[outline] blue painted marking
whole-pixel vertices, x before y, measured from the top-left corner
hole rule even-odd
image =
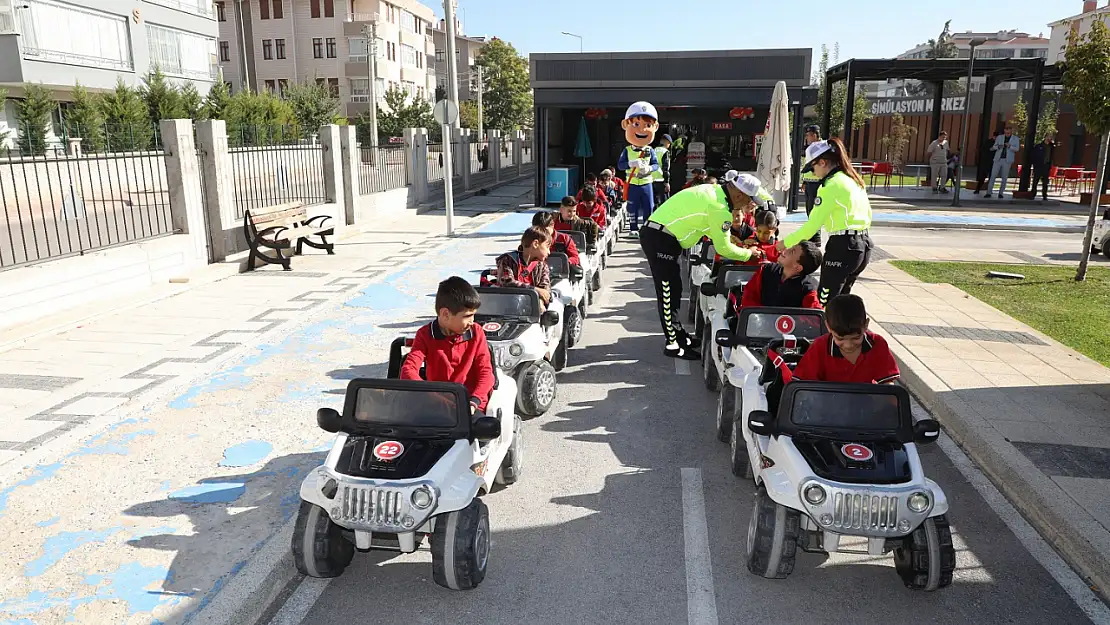
[[[264,441],[250,440],[243,443],[225,449],[224,454],[219,466],[226,467],[244,467],[253,465],[265,459],[273,450],[272,444]]]
[[[202,504],[234,502],[245,493],[246,487],[244,482],[223,482],[221,483],[206,483],[180,489],[170,494],[168,499],[189,503]]]
[[[43,465],[36,468],[32,475],[1,491],[0,492],[0,515],[6,510],[11,494],[18,488],[34,485],[46,479],[53,477],[63,465],[60,462],[47,465]]]
[[[172,484],[172,480],[164,480],[160,485],[159,490],[163,492],[167,491],[171,488]]]
[[[410,306],[416,303],[416,298],[399,290],[387,283],[375,283],[369,285],[361,291],[362,295],[346,302],[344,306],[383,310],[388,310]]]
[[[165,591],[161,588],[168,579],[169,568],[164,566],[146,566],[133,562],[121,566],[113,572],[105,575],[87,575],[84,580],[86,584],[98,587],[92,599],[99,600],[119,600],[127,603],[130,614],[150,613],[162,605],[174,605],[181,602],[186,596]]]
[[[153,436],[158,433],[154,430],[148,429],[126,434],[122,436],[116,441],[98,445],[87,446],[73,453],[70,457],[89,455],[126,455],[130,452],[126,445],[143,436]]]
[[[514,213],[510,214],[482,227],[477,230],[478,233],[493,235],[504,235],[508,236],[513,235],[519,237],[525,230],[531,226],[533,216],[536,211],[526,211],[528,212]]]
[[[171,409],[181,410],[195,407],[194,400],[204,394],[225,390],[243,389],[251,383],[252,378],[245,373],[247,368],[261,362],[261,358],[254,357],[245,360],[240,364],[214,376],[203,383],[194,386],[168,404]]]
[[[44,521],[37,522],[36,526],[45,528],[53,525],[57,523],[60,519],[60,517],[56,516],[52,518]]]
[[[24,570],[24,575],[28,577],[36,577],[42,575],[51,567],[56,564],[70,552],[86,544],[101,542],[122,530],[118,527],[100,531],[87,531],[63,532],[47,538],[43,544],[43,555],[27,564]]]

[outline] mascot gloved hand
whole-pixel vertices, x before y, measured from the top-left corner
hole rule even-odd
[[[641,215],[645,222],[654,209],[654,200],[652,184],[654,172],[660,169],[660,164],[654,150],[651,147],[659,126],[658,114],[654,106],[647,102],[635,102],[628,108],[622,126],[628,144],[618,160],[618,168],[626,173],[628,185],[628,211],[630,218],[630,229],[632,233],[638,233]]]

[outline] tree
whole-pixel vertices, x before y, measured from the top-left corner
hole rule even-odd
[[[378,140],[382,141],[394,137],[402,136],[405,128],[427,128],[430,135],[439,136],[439,126],[434,119],[431,105],[428,101],[418,97],[413,97],[410,103],[408,93],[399,88],[393,86],[384,95],[385,106],[378,107]],[[367,134],[369,125],[366,116],[361,116],[357,124],[363,130],[357,131],[362,135]]]
[[[1018,97],[1011,111],[1009,123],[1013,128],[1015,135],[1024,140],[1025,135],[1028,124],[1028,118],[1027,107],[1022,93],[1019,92]]]
[[[104,116],[100,97],[91,93],[79,83],[75,83],[72,93],[73,102],[66,120],[66,129],[69,136],[82,139],[81,147],[84,152],[101,152],[104,148]]]
[[[906,150],[912,138],[917,132],[917,128],[905,124],[903,116],[899,113],[895,113],[892,118],[892,124],[889,134],[881,139],[881,144],[885,151],[885,159],[892,164],[895,170],[901,172],[903,167]]]
[[[310,134],[318,133],[321,126],[334,122],[339,110],[339,99],[333,96],[329,86],[313,81],[290,85],[285,92],[285,100],[290,105],[297,123],[302,132]]]
[[[479,109],[476,101],[472,100],[467,100],[460,103],[460,122],[462,127],[470,129],[477,129],[479,125]]]
[[[216,81],[210,89],[203,103],[201,115],[205,118],[210,119],[224,119],[225,111],[230,101],[231,96],[227,83],[220,81]]]
[[[959,54],[958,48],[954,42],[950,29],[951,20],[947,20],[940,34],[935,38],[931,38],[926,42],[928,59],[936,59],[957,58]],[[906,85],[907,94],[917,96],[933,95],[934,88],[931,84],[915,81]],[[966,93],[966,87],[961,88],[961,80],[949,80],[944,82],[944,93]]]
[[[16,102],[16,110],[20,125],[19,144],[20,150],[29,154],[45,152],[47,131],[52,121],[52,115],[57,107],[57,103],[53,98],[51,91],[40,84],[24,83],[24,98]]]
[[[291,105],[267,92],[261,93],[243,90],[231,97],[225,109],[223,118],[227,124],[229,143],[233,146],[278,144],[298,140],[300,136],[295,126],[296,121]]]
[[[1070,32],[1065,55],[1065,70],[1063,78],[1066,99],[1075,109],[1077,118],[1093,136],[1099,136],[1099,148],[1096,178],[1081,255],[1075,281],[1085,281],[1090,256],[1094,227],[1100,201],[1105,184],[1108,144],[1110,140],[1110,59],[1110,31],[1101,17],[1092,21],[1091,30],[1081,37],[1077,29]]]
[[[1055,135],[1057,131],[1058,109],[1055,99],[1049,98],[1046,101],[1039,117],[1036,132],[1036,138],[1038,142],[1042,141],[1049,135]]]
[[[156,124],[162,119],[179,119],[185,117],[185,113],[180,92],[176,86],[168,81],[163,73],[157,67],[143,79],[144,84],[139,90],[139,95],[147,106],[149,120]]]
[[[475,63],[484,71],[484,114],[488,128],[506,131],[529,127],[533,118],[533,100],[529,80],[529,67],[527,59],[521,57],[512,45],[498,38],[493,38],[484,45]]]
[[[187,118],[197,120],[205,119],[202,99],[195,85],[191,82],[187,82],[180,90],[180,98],[183,112]]]
[[[136,90],[127,85],[119,78],[115,89],[101,96],[101,109],[105,119],[106,147],[108,151],[144,150],[150,147],[153,136],[153,132],[147,104]]]
[[[828,136],[844,136],[843,122],[847,99],[847,85],[844,80],[833,86],[830,121],[832,129],[824,129]],[[817,75],[813,79],[819,86],[817,101],[815,108],[818,118],[822,120],[824,112],[824,96],[826,88],[826,75],[830,61],[830,55],[827,46],[823,45],[821,58]],[[857,93],[854,98],[853,119],[853,130],[862,128],[872,116],[869,104],[862,93]],[[832,60],[835,64],[839,57],[839,45],[835,44]]]

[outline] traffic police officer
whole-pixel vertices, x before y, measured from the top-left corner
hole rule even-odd
[[[660,206],[668,199],[670,192],[671,162],[671,155],[669,151],[672,142],[670,134],[662,134],[660,145],[653,149],[660,165],[659,169],[653,172],[652,178],[653,182],[654,206]]]
[[[707,236],[711,239],[717,254],[732,260],[747,261],[757,252],[735,245],[730,238],[733,215],[751,206],[762,192],[758,179],[749,174],[741,174],[722,185],[698,185],[678,192],[651,214],[640,234],[640,242],[648,261],[656,291],[659,317],[666,340],[665,355],[686,360],[700,360],[701,356],[693,347],[693,340],[680,324],[677,314],[682,300],[682,278],[678,259],[681,254]]]
[[[853,168],[842,142],[837,137],[825,141],[818,141],[807,147],[804,171],[813,173],[819,181],[813,208],[806,223],[796,231],[780,240],[776,247],[781,251],[811,237],[823,227],[829,232],[829,238],[824,253],[818,296],[822,306],[838,294],[848,294],[858,277],[868,265],[873,244],[869,235],[872,219],[872,213],[863,178]]]
[[[812,171],[808,170],[803,173],[801,177],[803,183],[805,195],[807,217],[811,214],[814,204],[819,186],[820,181]],[[805,137],[805,144],[808,146],[820,141],[820,127],[814,124],[806,127]],[[819,230],[811,239],[815,244],[821,245],[821,234]]]

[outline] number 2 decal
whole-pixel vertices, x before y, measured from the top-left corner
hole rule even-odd
[[[845,457],[852,460],[861,461],[866,461],[871,459],[874,455],[872,451],[866,446],[854,443],[842,445],[841,450]]]

